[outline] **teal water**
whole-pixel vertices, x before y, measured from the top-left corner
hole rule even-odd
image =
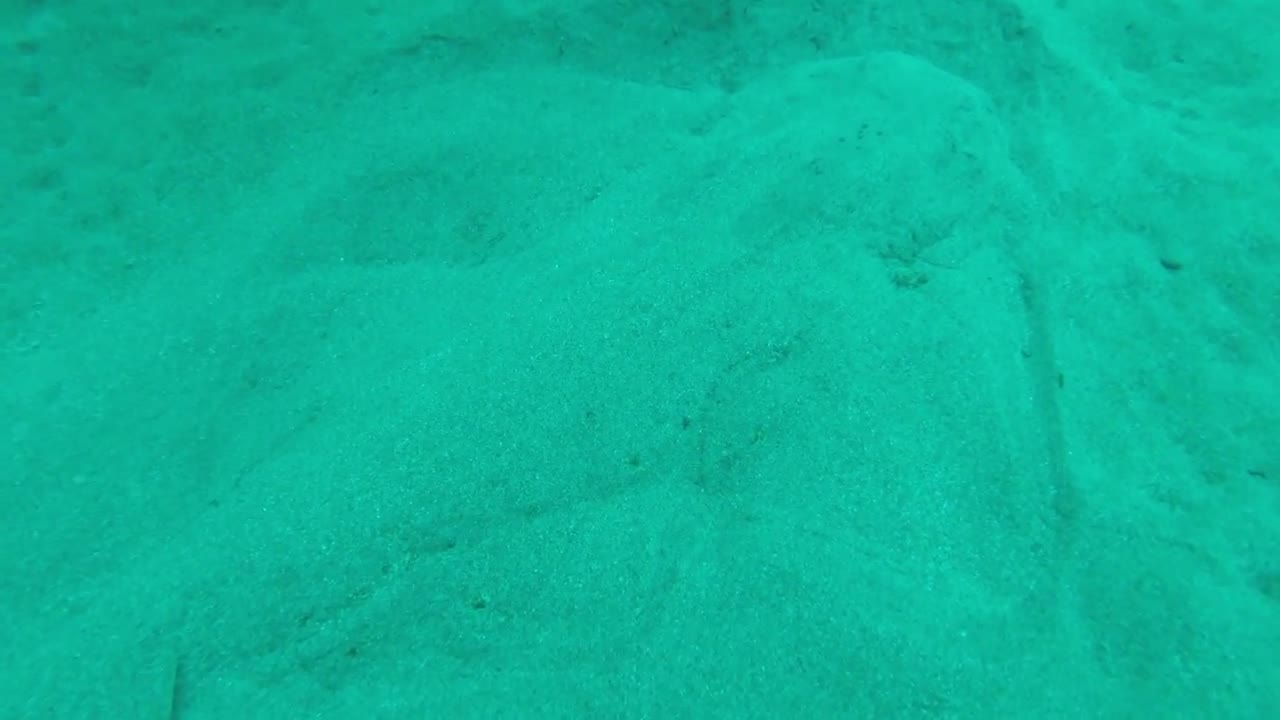
[[[329,2],[117,3],[45,0],[0,9],[0,486],[0,719],[16,718],[1248,718],[1280,717],[1280,110],[1280,10],[1266,2],[1047,0]]]

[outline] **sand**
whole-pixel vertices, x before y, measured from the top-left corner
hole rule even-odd
[[[1280,717],[1280,68],[1280,13],[1272,3],[1146,0],[548,2],[322,3],[112,3],[15,2],[0,14],[0,177],[0,416],[0,716],[8,718],[1054,718]]]

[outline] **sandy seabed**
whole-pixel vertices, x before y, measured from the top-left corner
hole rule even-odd
[[[132,3],[21,3],[0,12],[0,177],[0,417],[0,703],[3,718],[1003,718],[1280,718],[1280,89],[1280,8],[1269,2],[1046,0],[791,2],[780,0],[437,2]]]

